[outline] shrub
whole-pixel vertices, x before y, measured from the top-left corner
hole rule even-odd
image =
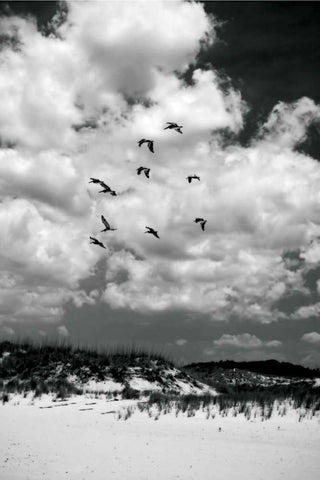
[[[134,389],[129,386],[125,386],[125,387],[122,391],[122,398],[125,399],[139,399],[140,397],[140,393],[138,390]]]

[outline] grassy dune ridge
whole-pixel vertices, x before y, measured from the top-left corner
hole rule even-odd
[[[10,400],[10,396],[18,393],[26,396],[31,393],[35,397],[40,397],[44,394],[53,394],[56,398],[65,399],[72,395],[93,394],[98,397],[132,399],[136,400],[135,406],[128,407],[121,415],[126,419],[137,409],[156,419],[160,414],[173,413],[177,414],[182,413],[189,417],[195,416],[198,411],[206,412],[207,418],[213,418],[217,415],[234,415],[243,414],[248,420],[257,413],[263,419],[271,418],[274,411],[284,416],[288,409],[300,410],[301,419],[305,416],[311,417],[320,415],[320,387],[316,381],[305,378],[289,378],[273,376],[255,376],[252,382],[252,373],[241,370],[240,375],[233,364],[231,369],[225,368],[223,376],[220,368],[204,375],[197,371],[190,372],[190,368],[178,368],[162,354],[134,347],[118,347],[112,350],[99,351],[83,347],[73,347],[65,344],[45,344],[39,345],[28,342],[1,342],[0,347],[0,399],[4,403]],[[89,383],[99,385],[109,381],[119,384],[118,390],[88,390],[83,387]],[[133,378],[142,385],[148,385],[148,388],[133,388],[130,384]],[[184,391],[185,384],[191,388],[190,393]],[[203,390],[206,383],[208,390]]]
[[[147,384],[155,383],[165,392],[178,382],[189,383],[195,387],[199,386],[200,382],[174,366],[173,362],[161,354],[132,346],[128,347],[117,347],[111,350],[99,351],[85,347],[78,347],[74,348],[65,344],[45,344],[39,345],[28,342],[14,343],[3,341],[0,345],[0,390],[3,395],[10,393],[23,393],[31,391],[37,396],[48,393],[52,393],[62,397],[73,394],[80,394],[84,392],[81,386],[89,382],[99,384],[107,381],[122,384],[122,393],[128,397],[137,398],[137,393],[130,386],[130,380],[134,377],[138,377]]]

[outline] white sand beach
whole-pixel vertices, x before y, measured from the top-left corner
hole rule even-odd
[[[176,479],[193,480],[280,480],[318,480],[320,468],[320,428],[319,417],[306,418],[299,422],[297,412],[290,411],[283,417],[275,415],[269,420],[262,421],[257,418],[248,421],[241,415],[206,419],[203,412],[198,412],[195,417],[188,418],[180,413],[177,417],[173,414],[161,415],[156,421],[145,412],[137,411],[126,420],[119,413],[136,402],[129,400],[114,401],[76,396],[64,402],[52,402],[49,396],[34,401],[17,397],[0,406],[1,437],[0,442],[0,479],[5,480],[36,480],[40,479],[61,480],[126,480],[171,480]]]

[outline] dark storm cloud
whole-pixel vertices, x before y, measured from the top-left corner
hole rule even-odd
[[[218,41],[209,49],[199,54],[199,65],[209,63],[219,71],[223,70],[231,78],[234,85],[241,90],[243,96],[250,106],[245,128],[240,135],[240,140],[244,143],[248,142],[253,133],[257,131],[257,125],[265,120],[271,108],[279,101],[292,102],[303,96],[307,96],[319,103],[320,99],[318,84],[314,80],[320,76],[320,59],[319,36],[320,12],[318,2],[204,2],[206,12],[215,14],[220,24],[218,31]],[[307,153],[312,152],[315,157],[320,159],[319,135],[313,135],[311,126],[309,140],[304,146]]]
[[[33,16],[36,20],[39,28],[45,27],[51,21],[58,11],[66,8],[65,2],[53,1],[4,1],[0,3],[0,15],[18,15],[24,17],[28,17]]]

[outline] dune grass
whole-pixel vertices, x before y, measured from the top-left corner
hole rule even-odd
[[[139,367],[139,375],[146,380],[165,385],[163,373],[169,367],[175,367],[174,363],[162,354],[133,346],[122,346],[107,350],[99,350],[82,346],[74,347],[63,343],[45,344],[35,344],[29,341],[15,343],[9,342],[0,342],[0,400],[8,402],[10,394],[19,393],[25,395],[32,391],[35,397],[39,397],[43,394],[51,393],[60,398],[66,398],[71,395],[86,393],[72,380],[75,378],[84,384],[87,380],[104,381],[106,376],[123,385],[121,394],[122,398],[136,400],[139,411],[156,412],[156,416],[172,412],[193,416],[200,410],[207,412],[207,418],[213,418],[216,414],[227,415],[230,411],[234,415],[243,414],[249,419],[258,410],[263,419],[270,418],[275,410],[286,412],[286,404],[295,409],[300,409],[311,415],[320,413],[320,388],[313,388],[307,381],[296,382],[285,385],[260,386],[228,385],[210,382],[217,390],[219,394],[214,396],[208,394],[198,395],[183,395],[173,391],[157,391],[140,392],[130,387],[127,381],[128,368]],[[126,415],[128,419],[132,413],[132,409]],[[106,398],[110,398],[110,394],[106,393]],[[200,381],[198,376],[194,382]]]
[[[102,382],[106,376],[106,370],[115,382],[125,382],[128,367],[139,366],[142,375],[147,379],[154,381],[163,365],[173,366],[172,362],[162,354],[133,346],[119,346],[109,350],[97,350],[92,348],[79,346],[75,347],[64,343],[36,344],[29,341],[23,341],[15,343],[5,341],[0,344],[0,390],[3,394],[14,393],[21,393],[33,391],[36,397],[46,393],[54,393],[62,397],[83,392],[70,381],[70,376],[75,376],[83,383],[91,379]],[[134,395],[126,388],[125,395]]]

